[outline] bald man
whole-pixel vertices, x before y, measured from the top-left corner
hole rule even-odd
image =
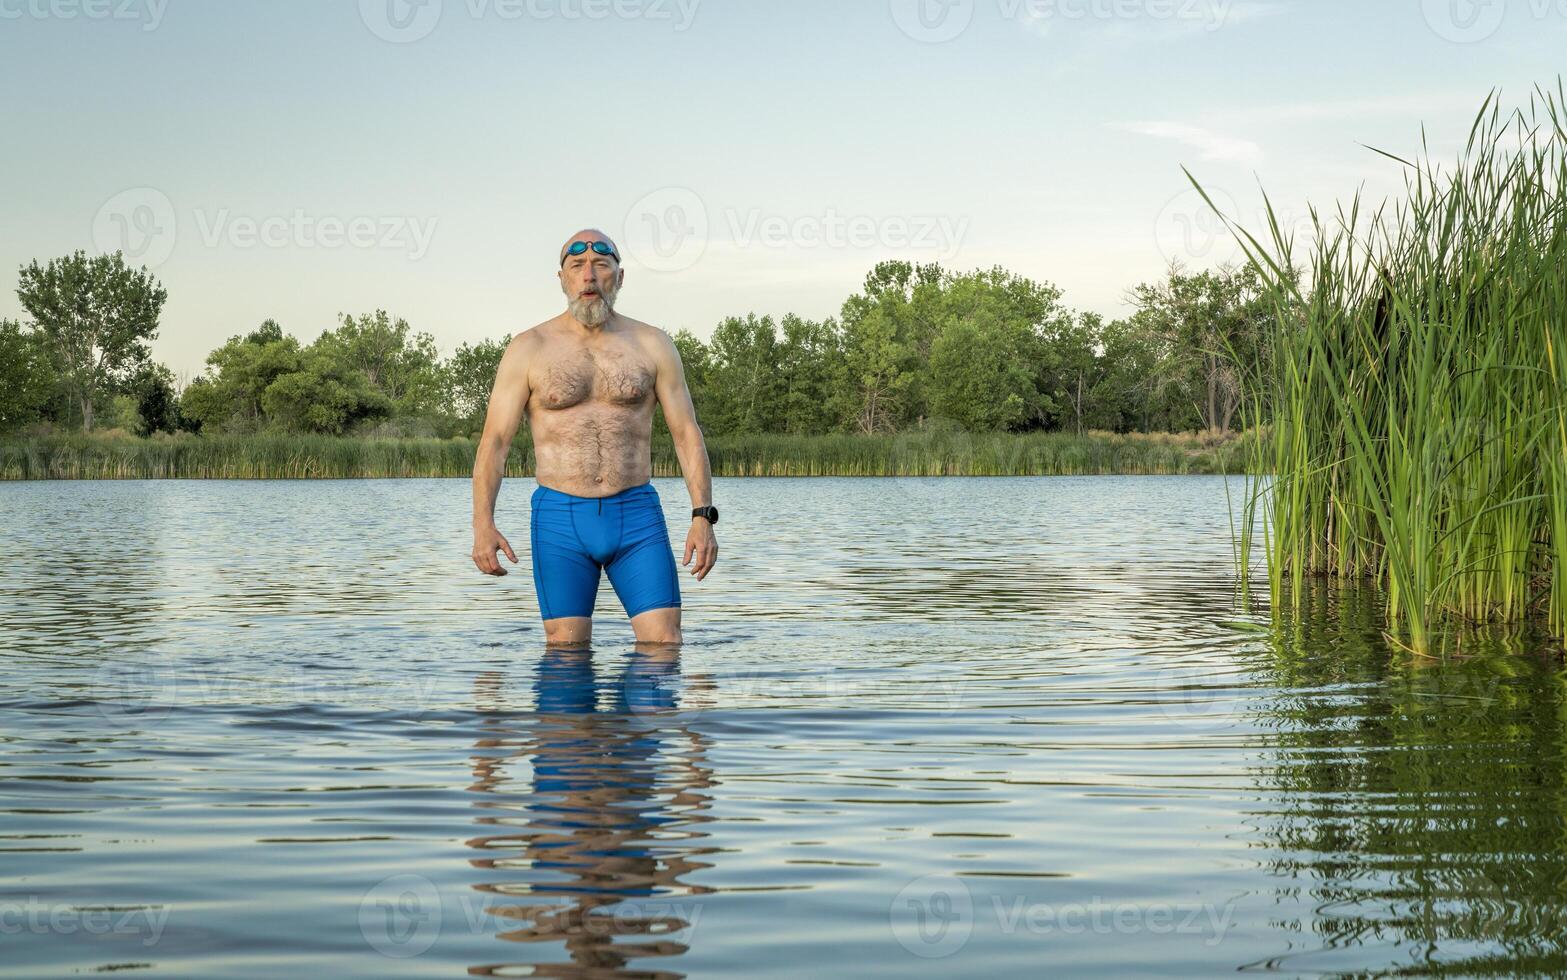
[[[531,545],[536,594],[549,647],[588,646],[601,570],[606,572],[630,620],[638,643],[665,645],[683,643],[679,578],[659,496],[651,483],[651,434],[654,403],[662,406],[694,508],[682,563],[699,582],[712,570],[718,555],[709,461],[676,346],[666,332],[614,311],[625,277],[617,247],[609,237],[592,228],[571,237],[561,249],[559,279],[569,305],[563,313],[514,337],[501,359],[473,472],[473,563],[486,575],[505,576],[498,551],[515,564],[518,558],[494,521],[494,508],[510,447],[525,412],[533,437],[538,485],[531,502]]]

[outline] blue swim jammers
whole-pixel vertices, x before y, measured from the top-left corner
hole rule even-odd
[[[650,610],[681,606],[678,575],[661,501],[651,482],[602,498],[578,497],[539,485],[531,497],[531,547],[536,594],[543,620],[592,616],[601,574],[604,569],[630,619]]]

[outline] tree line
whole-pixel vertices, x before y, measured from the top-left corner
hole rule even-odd
[[[1174,266],[1163,280],[1132,289],[1133,314],[1113,321],[1066,307],[1060,288],[998,268],[966,272],[891,260],[877,265],[836,316],[818,322],[793,315],[726,317],[706,343],[686,329],[674,334],[704,431],[712,435],[874,433],[940,428],[977,432],[1230,430],[1244,396],[1236,361],[1262,359],[1269,315],[1254,271],[1248,267],[1188,273]],[[307,345],[270,319],[208,354],[205,372],[184,384],[149,355],[167,293],[147,269],[131,269],[120,255],[77,254],[21,268],[17,293],[28,320],[0,322],[0,432],[44,425],[56,429],[120,428],[145,436],[158,432],[469,436],[481,427],[496,368],[511,336],[462,345],[443,359],[432,336],[387,313],[347,314]]]

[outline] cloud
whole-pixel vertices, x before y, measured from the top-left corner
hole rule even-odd
[[[1222,109],[1205,116],[1228,123],[1276,123],[1311,121],[1341,121],[1359,119],[1405,119],[1414,123],[1452,116],[1461,117],[1465,126],[1471,121],[1483,98],[1473,91],[1441,93],[1423,91],[1415,93],[1371,96],[1345,99],[1283,103]]]
[[[1156,138],[1173,140],[1192,147],[1200,152],[1201,160],[1253,165],[1259,163],[1264,155],[1262,148],[1254,141],[1222,135],[1194,125],[1171,121],[1148,121],[1113,124],[1115,128]]]

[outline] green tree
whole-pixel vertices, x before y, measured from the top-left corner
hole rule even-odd
[[[968,273],[943,275],[939,300],[941,326],[930,356],[925,382],[931,412],[955,419],[967,427],[983,430],[1059,427],[1059,412],[1070,386],[1061,373],[1062,348],[1073,335],[1073,317],[1060,305],[1061,290],[996,268]]]
[[[442,372],[445,386],[447,403],[465,431],[481,429],[501,360],[512,339],[511,334],[497,340],[487,340],[472,346],[465,343],[459,346],[445,363]]]
[[[268,320],[248,335],[233,337],[207,357],[208,373],[193,380],[183,393],[181,404],[183,413],[204,431],[255,432],[265,427],[267,422],[263,402],[264,392],[280,377],[300,370],[302,353],[297,338],[285,335],[275,320]]]
[[[707,409],[713,431],[726,434],[751,434],[781,431],[783,386],[780,371],[776,325],[771,317],[757,317],[752,313],[745,318],[727,317],[715,330],[709,345],[711,360],[707,368]]]
[[[955,421],[970,431],[1012,430],[1037,413],[1042,399],[1035,385],[1035,373],[1031,358],[1038,342],[1026,323],[1005,316],[993,306],[982,305],[952,317],[941,329],[931,353],[929,369],[932,413]]]
[[[9,431],[40,420],[57,383],[46,347],[37,332],[26,330],[16,321],[0,321],[0,431]]]
[[[364,372],[345,363],[331,346],[323,347],[313,345],[301,354],[298,370],[278,376],[261,395],[262,406],[271,427],[286,431],[340,435],[356,424],[390,418],[395,407],[390,398],[372,384]]]
[[[851,398],[851,419],[853,428],[863,434],[894,430],[909,410],[907,395],[915,379],[914,361],[908,345],[900,340],[895,317],[878,307],[852,316],[845,315],[844,328],[845,366]]]
[[[1054,388],[1049,394],[1063,421],[1062,428],[1071,427],[1079,436],[1089,427],[1093,398],[1107,366],[1100,352],[1103,324],[1102,316],[1091,313],[1083,313],[1067,320],[1050,340],[1055,370],[1053,374]]]
[[[1195,408],[1201,424],[1210,431],[1228,431],[1245,394],[1236,360],[1251,362],[1267,356],[1263,347],[1269,312],[1263,302],[1256,269],[1250,266],[1239,269],[1221,269],[1188,275],[1173,266],[1164,282],[1137,286],[1133,294],[1137,309],[1133,319],[1152,341],[1156,352],[1156,374],[1162,387],[1173,390]]]
[[[145,364],[129,384],[129,393],[136,399],[136,412],[139,422],[135,433],[143,438],[160,431],[173,432],[180,428],[180,415],[174,375],[164,364]]]
[[[360,371],[371,386],[392,404],[392,414],[404,417],[427,416],[439,411],[442,405],[443,388],[438,354],[433,337],[427,333],[413,333],[407,321],[400,318],[393,320],[384,309],[357,317],[343,314],[339,327],[325,333],[313,345],[348,369]]]
[[[17,296],[44,339],[58,379],[80,411],[84,430],[92,431],[96,401],[126,381],[151,356],[147,341],[155,338],[166,292],[147,269],[134,270],[127,266],[121,253],[89,257],[82,250],[41,267],[36,260],[20,271]]]
[[[791,434],[817,435],[832,431],[845,412],[847,397],[841,340],[836,323],[830,319],[824,322],[809,321],[790,314],[782,319],[782,339],[777,349],[777,360],[781,382],[780,431]]]
[[[711,372],[711,352],[703,342],[688,330],[682,328],[671,337],[679,355],[698,420],[705,430],[712,431],[707,410],[709,402],[709,376]],[[668,431],[660,410],[655,416],[660,433],[667,435]]]
[[[942,301],[943,270],[936,264],[915,266],[904,261],[881,262],[867,275],[862,291],[849,297],[842,306],[841,317],[846,385],[850,402],[847,408],[849,426],[863,432],[895,430],[927,412],[929,396],[925,367],[943,319]]]

